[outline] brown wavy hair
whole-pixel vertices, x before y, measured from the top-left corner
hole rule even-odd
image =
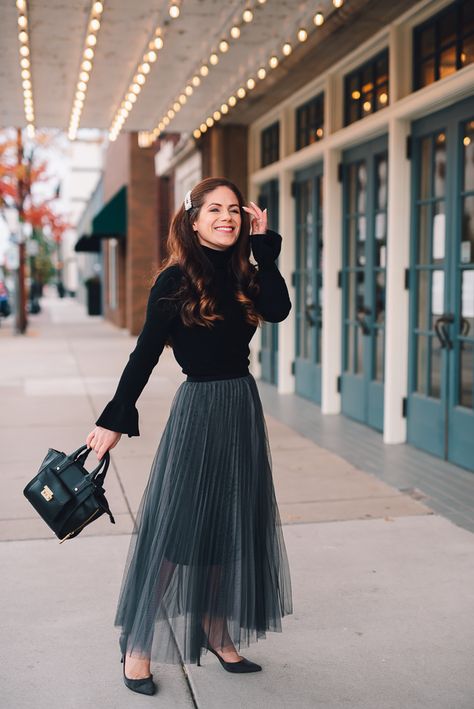
[[[191,226],[198,215],[208,193],[221,186],[226,186],[234,193],[238,201],[241,215],[241,227],[238,239],[233,246],[233,251],[228,267],[235,277],[235,299],[244,306],[246,322],[258,327],[264,318],[255,310],[252,299],[259,291],[259,286],[256,280],[257,269],[249,262],[250,250],[250,220],[248,214],[243,210],[244,202],[243,196],[235,184],[223,177],[202,179],[191,191],[192,208],[187,212],[182,204],[173,217],[167,239],[168,256],[153,277],[153,282],[162,271],[173,265],[179,265],[184,277],[178,290],[171,299],[180,301],[181,305],[180,313],[183,323],[188,326],[197,325],[212,328],[215,321],[224,319],[223,315],[216,311],[216,293],[214,289],[214,268],[202,250],[197,234]]]

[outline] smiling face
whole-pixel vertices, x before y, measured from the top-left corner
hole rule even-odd
[[[193,229],[197,232],[198,239],[201,244],[217,250],[224,250],[233,245],[238,240],[242,220],[241,213],[237,197],[231,189],[225,186],[220,186],[208,193],[196,219],[192,224]]]

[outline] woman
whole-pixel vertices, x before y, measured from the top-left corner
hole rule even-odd
[[[256,383],[249,371],[249,343],[261,321],[279,322],[286,318],[291,308],[287,287],[275,263],[281,247],[281,236],[267,229],[267,214],[256,205],[244,206],[242,195],[234,183],[222,178],[209,178],[195,185],[173,218],[168,239],[168,255],[149,294],[145,324],[119,381],[115,396],[106,406],[86,440],[99,459],[119,442],[122,433],[139,436],[136,402],[164,348],[170,345],[187,378],[176,391],[137,515],[136,526],[130,544],[114,625],[122,627],[121,642],[124,683],[134,691],[151,695],[157,690],[150,673],[150,659],[171,663],[200,661],[201,649],[213,651],[227,672],[261,671],[261,667],[238,654],[236,648],[265,637],[265,630],[281,632],[281,617],[293,612],[290,574],[274,490],[266,426]],[[259,270],[248,261],[251,248]]]

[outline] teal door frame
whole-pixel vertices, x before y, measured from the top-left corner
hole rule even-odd
[[[293,187],[296,220],[295,229],[296,239],[295,268],[293,282],[296,294],[295,321],[295,393],[321,405],[321,353],[322,311],[322,246],[323,194],[322,190],[323,166],[322,162],[295,173]]]
[[[261,378],[269,383],[277,385],[278,379],[278,323],[272,323],[266,322],[262,324],[261,333],[261,347],[259,353],[259,360],[261,364]],[[278,233],[279,213],[279,184],[278,179],[273,179],[259,186],[259,195],[257,201],[260,208],[268,210],[268,227]]]
[[[411,129],[412,153],[412,189],[410,266],[408,274],[410,302],[408,394],[406,407],[407,421],[407,439],[412,445],[474,471],[474,235],[474,180],[471,175],[474,152],[474,96],[414,122]],[[470,163],[465,171],[465,159]]]
[[[384,382],[385,300],[388,173],[388,137],[385,135],[371,141],[347,150],[342,153],[343,243],[340,282],[342,289],[342,359],[340,385],[342,413],[383,432]]]

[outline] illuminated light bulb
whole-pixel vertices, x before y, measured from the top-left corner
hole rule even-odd
[[[90,47],[88,48],[86,48],[84,52],[84,57],[89,60],[91,60],[94,56],[94,50]]]
[[[208,65],[202,65],[200,69],[200,73],[203,77],[208,75],[209,71],[209,68],[206,66]]]
[[[151,68],[149,64],[146,62],[144,62],[139,68],[139,69],[143,74],[147,74],[149,73]]]
[[[141,90],[141,86],[137,83],[133,83],[131,87],[131,91],[135,94],[139,94]]]
[[[131,111],[133,107],[133,103],[127,100],[124,105],[127,110],[130,111]]]
[[[207,127],[206,123],[201,123],[200,125],[200,129],[202,133],[204,133],[206,132],[208,127]]]
[[[167,115],[170,120],[174,118],[175,114],[175,113],[171,108],[169,111],[168,109]]]
[[[177,112],[181,109],[181,104],[179,102],[175,102],[173,105],[173,109],[176,113]]]
[[[30,90],[25,90],[24,93],[24,97],[28,98],[32,98],[32,91]]]
[[[248,89],[252,90],[255,86],[256,84],[254,79],[253,78],[249,78],[247,81],[247,85]]]
[[[16,5],[17,9],[22,12],[23,11],[26,9],[26,0],[17,0]]]
[[[300,42],[303,42],[307,40],[307,36],[308,36],[307,32],[304,28],[300,28],[297,33],[297,37]]]
[[[219,50],[223,53],[227,52],[229,50],[229,46],[228,42],[224,39],[219,43]]]
[[[170,16],[174,19],[175,19],[179,16],[180,12],[179,6],[173,3],[173,4],[170,5],[169,12]]]
[[[214,125],[214,121],[212,117],[208,117],[206,120],[206,124],[209,128],[213,126]]]
[[[101,2],[95,2],[93,6],[93,12],[97,14],[101,14],[103,11],[103,3]]]
[[[28,68],[30,67],[30,63],[29,59],[25,57],[20,60],[20,64],[22,68]]]
[[[35,134],[35,129],[33,125],[31,124],[30,123],[27,127],[27,133],[28,137],[33,138],[34,138]]]
[[[191,85],[187,85],[185,88],[185,93],[187,96],[191,96],[193,92],[193,87]]]
[[[242,87],[240,87],[237,91],[237,96],[241,99],[243,99],[244,98],[246,94],[246,90]]]
[[[166,127],[169,124],[170,120],[168,117],[169,116],[164,116],[162,120],[163,120],[163,123]]]
[[[30,80],[23,80],[22,85],[23,88],[26,89],[31,89],[32,85]]]
[[[343,0],[333,0],[333,5],[335,8],[339,8],[342,7],[343,3]]]
[[[76,97],[79,99],[84,100],[85,98],[85,94],[82,90],[78,90],[76,93]]]
[[[30,52],[29,47],[25,45],[24,45],[20,47],[20,54],[24,57],[29,56]]]
[[[195,129],[193,132],[193,135],[195,139],[199,139],[201,135],[201,131],[199,129]]]
[[[137,97],[133,92],[129,92],[126,97],[129,102],[134,103],[136,102],[137,98]]]
[[[471,141],[470,137],[469,136],[465,136],[463,139],[463,145],[467,147],[468,146],[470,145]]]
[[[361,95],[360,91],[356,90],[354,90],[351,95],[352,98],[356,100],[358,100],[359,99]]]
[[[80,80],[84,82],[88,82],[90,77],[88,72],[82,71],[79,75]]]
[[[324,132],[322,128],[318,128],[316,131],[316,134],[318,138],[320,138],[322,137]]]
[[[381,104],[386,104],[388,100],[388,96],[386,93],[381,93],[379,99]]]
[[[225,103],[223,103],[220,108],[222,114],[227,114],[229,110],[229,108],[227,104]]]
[[[195,87],[199,86],[201,82],[200,78],[197,75],[193,77],[192,82],[193,86],[195,86]]]
[[[262,80],[266,77],[266,73],[267,73],[265,68],[262,67],[258,69],[257,75],[260,80]]]
[[[184,105],[186,103],[187,99],[186,95],[185,94],[181,94],[178,99],[181,104]]]
[[[163,39],[159,36],[155,38],[154,43],[154,47],[159,50],[161,50],[163,47]]]
[[[318,12],[314,15],[313,20],[314,24],[317,26],[321,26],[324,22],[324,15],[320,12]]]
[[[124,117],[124,118],[128,117],[128,113],[127,109],[123,108],[119,111],[120,115]]]
[[[28,69],[24,69],[21,71],[21,75],[23,79],[29,79],[31,75],[29,70]]]
[[[251,10],[249,9],[247,9],[243,12],[242,17],[243,21],[247,23],[250,23],[253,19],[253,14]]]
[[[289,43],[285,43],[282,48],[283,53],[285,56],[289,56],[291,54],[292,50],[291,44]]]
[[[240,37],[240,28],[237,26],[233,26],[230,31],[230,34],[232,38],[237,39]]]
[[[158,125],[158,129],[159,127],[160,131],[163,131],[165,127],[165,126],[163,122],[161,122]]]
[[[24,15],[20,15],[18,18],[18,23],[19,27],[23,29],[27,27],[27,17]]]
[[[237,101],[236,97],[232,95],[233,96],[230,96],[227,103],[229,104],[229,106],[233,107],[236,105]]]
[[[97,41],[97,39],[95,35],[91,34],[89,34],[86,39],[86,41],[87,45],[91,47],[96,45]]]
[[[144,84],[146,80],[144,75],[140,73],[136,75],[134,79],[136,83],[142,85]]]
[[[218,55],[214,53],[212,53],[209,58],[209,62],[213,65],[215,65],[218,63],[219,59]]]
[[[95,19],[92,19],[89,25],[89,27],[92,32],[97,32],[100,28],[100,22],[98,19],[94,18]]]
[[[363,108],[366,112],[370,111],[371,107],[371,102],[369,101],[365,101],[363,104]]]
[[[92,68],[92,63],[88,60],[86,60],[82,62],[81,67],[84,71],[90,72]]]
[[[87,89],[87,84],[84,82],[80,81],[79,83],[78,81],[77,88],[80,90],[78,91],[85,92]]]
[[[28,42],[28,33],[24,31],[21,31],[18,36],[20,42],[24,44]]]
[[[270,58],[269,62],[269,66],[274,69],[275,68],[278,66],[278,58],[274,55]]]
[[[266,0],[258,0],[258,3],[262,5],[265,4]]]
[[[215,111],[213,114],[213,119],[216,121],[220,120],[221,116],[221,113],[219,111]]]
[[[157,60],[157,55],[155,51],[152,50],[148,52],[148,53],[146,56],[148,62],[153,63]]]

